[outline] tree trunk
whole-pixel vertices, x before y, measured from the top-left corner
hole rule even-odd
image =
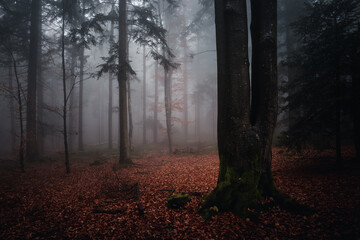
[[[72,93],[69,98],[70,98],[69,109],[69,119],[68,117],[69,125],[69,136],[68,140],[69,150],[70,152],[73,151],[74,144],[73,142],[75,129],[74,124],[75,126],[75,114],[74,109],[75,101],[75,97]],[[71,54],[71,66],[70,75],[71,73],[69,84],[70,82],[70,87],[73,87],[75,84],[75,70],[77,59],[75,48],[75,46],[73,46]]]
[[[108,109],[108,148],[111,149],[112,149],[113,145],[112,144],[113,139],[112,132],[112,123],[113,117],[112,119],[113,109],[113,89],[112,84],[113,78],[112,73],[113,72],[109,71],[109,90]],[[114,42],[113,41],[114,31],[114,23],[115,22],[111,21],[110,32],[110,43]]]
[[[147,142],[146,135],[147,135],[146,122],[146,86],[146,49],[144,45],[143,47],[143,144],[144,146]]]
[[[66,173],[70,173],[69,157],[68,146],[67,125],[67,100],[66,79],[65,58],[65,11],[64,0],[63,1],[63,5],[62,26],[61,47],[62,55],[61,53],[62,59],[62,70],[63,90],[63,111],[62,115],[63,119],[63,131],[64,143],[65,159]]]
[[[38,63],[39,34],[40,29],[39,20],[41,13],[41,0],[33,0],[31,3],[31,16],[30,39],[29,66],[28,69],[28,84],[27,107],[27,112],[26,119],[27,117],[26,138],[26,158],[30,161],[34,161],[37,157],[38,151],[37,153],[36,124],[36,89],[37,77]]]
[[[83,135],[83,91],[84,71],[84,66],[85,62],[84,51],[84,47],[80,45],[79,54],[79,101],[79,120],[78,125],[79,123],[78,130],[78,151],[82,152],[83,150],[84,152]]]
[[[281,200],[283,195],[279,194],[274,185],[271,172],[271,149],[272,137],[276,122],[277,114],[277,53],[276,49],[277,39],[277,7],[276,0],[260,1],[252,1],[252,38],[253,42],[252,87],[252,103],[250,109],[250,87],[248,53],[248,40],[247,21],[246,0],[215,0],[216,31],[217,43],[218,75],[218,143],[220,163],[219,175],[216,188],[206,198],[200,210],[201,216],[208,217],[214,213],[211,207],[215,206],[221,211],[231,211],[240,216],[248,216],[252,213],[248,209],[257,206],[265,196],[272,196],[277,199]]]
[[[119,90],[119,128],[120,144],[119,148],[120,150],[119,159],[119,163],[122,164],[130,163],[132,162],[130,158],[129,149],[128,123],[127,116],[128,118],[127,105],[127,93],[126,89],[127,75],[127,69],[128,65],[127,60],[127,28],[126,21],[127,19],[126,0],[119,0],[119,44],[118,48],[119,64],[118,74]]]
[[[21,172],[25,172],[24,165],[24,150],[25,144],[24,131],[23,120],[24,122],[23,113],[23,107],[21,94],[22,90],[21,88],[21,84],[18,77],[16,60],[12,54],[11,52],[11,55],[14,71],[17,87],[17,99],[19,115],[20,130],[19,159],[20,164]]]
[[[127,86],[128,102],[128,106],[129,124],[129,151],[132,152],[133,150],[133,127],[132,110],[131,92],[131,84],[129,79],[127,82]]]
[[[164,69],[164,78],[165,98],[165,106],[166,122],[168,141],[169,153],[172,153],[172,128],[171,117],[172,113],[171,106],[171,79],[170,74],[171,76],[171,70],[167,69]]]
[[[40,156],[44,154],[45,135],[44,126],[44,112],[43,108],[44,102],[44,86],[43,82],[42,65],[42,19],[40,14],[39,21],[39,29],[40,27],[39,33],[38,60],[37,84],[37,133],[38,151]]]
[[[188,46],[187,45],[187,41],[186,37],[184,37],[183,42],[183,72],[184,90],[183,94],[184,108],[184,118],[183,122],[184,126],[184,136],[187,150],[188,152],[188,82],[187,55],[187,50]]]
[[[14,98],[11,96],[14,94],[13,85],[13,75],[12,60],[10,55],[9,62],[8,76],[9,78],[9,90],[11,94],[10,101],[10,108],[11,126],[10,130],[11,136],[11,151],[14,156],[16,154],[15,149],[16,142],[15,138],[16,134],[15,123],[15,117]]]
[[[134,150],[133,145],[133,127],[132,108],[131,91],[130,74],[128,70],[127,72],[127,88],[128,104],[127,102],[128,109],[128,113],[129,131],[128,135],[129,141],[129,148],[129,154]],[[128,35],[126,50],[126,59],[129,64],[129,45],[130,39]]]
[[[158,139],[158,62],[156,59],[155,66],[155,74],[154,78],[155,84],[155,90],[154,107],[154,120],[153,131],[154,143],[157,143]]]

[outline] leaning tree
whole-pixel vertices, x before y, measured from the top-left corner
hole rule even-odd
[[[277,0],[251,0],[252,68],[252,77],[250,82],[248,51],[248,38],[247,5],[246,0],[215,0],[215,14],[218,68],[218,145],[220,165],[217,187],[206,197],[201,205],[200,214],[206,218],[217,212],[231,211],[240,216],[247,216],[251,213],[249,209],[258,206],[265,197],[273,197],[281,206],[290,207],[294,210],[306,210],[289,197],[279,192],[274,185],[271,169],[272,154],[271,149],[273,133],[276,124],[278,103],[277,102]]]

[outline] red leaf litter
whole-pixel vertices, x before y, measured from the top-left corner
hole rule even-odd
[[[299,155],[292,155],[280,149],[273,149],[273,169],[274,179],[279,189],[295,198],[301,203],[314,207],[317,213],[308,217],[291,214],[275,206],[260,214],[257,222],[235,216],[231,213],[225,213],[210,220],[204,220],[197,213],[197,208],[202,198],[216,186],[219,162],[217,154],[187,155],[161,155],[154,153],[145,154],[141,157],[134,159],[135,165],[122,168],[115,167],[116,156],[103,157],[105,164],[90,166],[101,154],[89,155],[86,160],[72,160],[72,173],[66,175],[62,160],[28,164],[26,173],[20,174],[15,161],[0,160],[0,239],[360,239],[360,163],[352,159],[353,151],[344,151],[344,168],[340,170],[334,167],[334,152],[328,151],[321,153],[309,151]],[[166,199],[173,193],[184,192],[190,195],[191,201],[185,208],[173,210],[166,207]],[[144,214],[140,214],[138,209],[139,203],[144,209]]]

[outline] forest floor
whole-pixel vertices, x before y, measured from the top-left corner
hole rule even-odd
[[[116,153],[92,152],[72,155],[71,174],[66,174],[63,162],[55,159],[26,165],[26,173],[19,173],[18,163],[14,160],[0,160],[0,239],[360,239],[360,164],[351,158],[352,154],[350,150],[344,150],[344,168],[340,170],[334,166],[334,151],[326,151],[320,153],[313,151],[305,152],[301,155],[294,155],[278,148],[274,149],[273,170],[275,182],[279,189],[303,203],[315,208],[317,212],[311,216],[293,215],[276,207],[261,213],[257,221],[237,217],[230,213],[225,213],[208,220],[202,219],[197,213],[197,208],[202,198],[210,192],[216,185],[219,161],[216,153],[188,154],[179,154],[171,155],[148,152],[133,158],[135,165],[120,168],[116,164]],[[185,208],[174,210],[166,207],[166,200],[172,193],[185,192],[190,195],[191,201]],[[138,203],[145,209],[143,215],[139,214]]]

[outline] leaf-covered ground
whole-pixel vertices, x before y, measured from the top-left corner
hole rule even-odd
[[[300,156],[291,155],[280,149],[274,149],[273,171],[276,184],[284,192],[296,198],[300,202],[313,207],[318,211],[315,215],[307,217],[294,215],[275,207],[261,214],[257,222],[247,219],[239,218],[230,213],[226,213],[209,220],[202,219],[197,213],[197,207],[203,197],[211,191],[216,184],[218,169],[218,158],[216,154],[189,155],[161,155],[150,153],[134,159],[135,165],[124,168],[115,167],[116,157],[107,155],[91,154],[73,161],[71,174],[66,174],[63,163],[59,161],[51,161],[31,164],[23,175],[19,172],[15,161],[0,161],[0,239],[360,239],[360,164],[350,159],[351,151],[345,151],[345,167],[341,170],[334,168],[333,152],[329,151],[323,153],[307,152]],[[174,210],[166,208],[166,200],[172,193],[185,192],[191,196],[191,202],[183,209]],[[143,215],[139,214],[138,203],[145,209]]]

